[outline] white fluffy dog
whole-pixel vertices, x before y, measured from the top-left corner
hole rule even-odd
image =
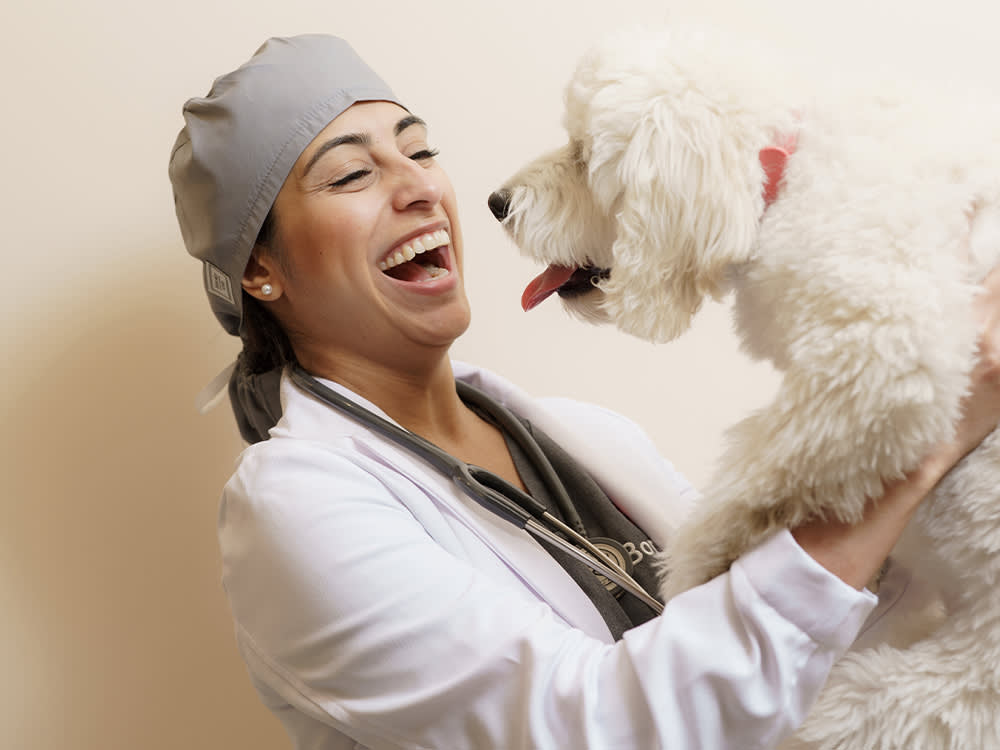
[[[716,478],[669,551],[664,593],[667,598],[724,571],[737,556],[775,530],[819,515],[856,523],[868,499],[880,497],[885,482],[901,477],[953,430],[974,358],[977,333],[970,305],[985,272],[1000,260],[1000,113],[987,99],[883,91],[869,96],[817,90],[759,49],[718,33],[689,30],[614,36],[585,56],[567,88],[565,121],[569,144],[528,164],[490,198],[490,206],[524,253],[551,266],[524,293],[526,309],[557,289],[571,311],[653,341],[667,341],[684,332],[704,299],[734,293],[735,325],[748,354],[769,360],[783,376],[774,401],[731,429]],[[945,614],[917,635],[898,628],[876,647],[856,650],[841,660],[794,746],[836,749],[1000,749],[1000,442],[996,433],[948,475],[919,511],[894,555],[915,571],[915,579],[938,587]]]

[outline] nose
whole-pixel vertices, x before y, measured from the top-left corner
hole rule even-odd
[[[411,206],[424,204],[435,205],[441,201],[445,191],[437,174],[408,158],[402,161],[397,173],[394,201],[398,209],[403,210]]]
[[[509,190],[502,188],[490,194],[488,201],[488,205],[491,211],[498,221],[503,221],[508,215],[510,205],[511,193]]]

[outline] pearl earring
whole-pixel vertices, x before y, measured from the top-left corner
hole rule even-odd
[[[266,283],[261,286],[261,293],[265,296],[270,296],[273,290],[272,285]]]

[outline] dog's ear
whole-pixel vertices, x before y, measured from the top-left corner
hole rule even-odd
[[[634,127],[614,169],[602,171],[597,179],[608,179],[612,173],[620,186],[617,229],[611,278],[600,286],[605,294],[604,304],[609,315],[624,331],[654,341],[667,341],[685,332],[706,295],[720,297],[727,268],[748,261],[755,247],[758,223],[763,207],[761,166],[753,140],[757,133],[740,133],[740,128],[704,106],[701,111],[681,113],[662,103],[653,103]]]

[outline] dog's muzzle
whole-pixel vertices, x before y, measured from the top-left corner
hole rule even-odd
[[[491,211],[498,221],[503,221],[507,216],[509,212],[511,196],[511,192],[506,189],[502,188],[490,194],[488,201],[488,205]]]

